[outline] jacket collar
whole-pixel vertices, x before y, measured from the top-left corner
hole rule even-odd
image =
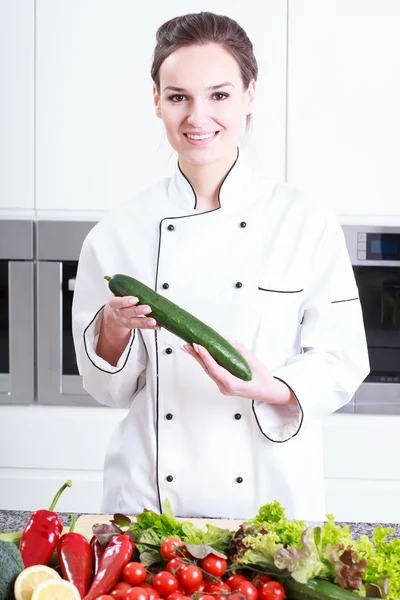
[[[248,192],[250,181],[253,178],[254,174],[241,150],[238,147],[237,158],[226,175],[220,187],[219,194],[220,207],[211,212],[222,209],[224,212],[230,212],[238,208],[245,206],[250,200]],[[176,203],[193,213],[199,212],[196,208],[197,198],[194,190],[191,184],[181,170],[179,165],[179,161],[177,161],[174,172],[169,182],[168,191],[169,198]]]

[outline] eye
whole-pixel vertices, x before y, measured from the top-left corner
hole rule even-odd
[[[218,101],[220,101],[225,99],[229,97],[230,96],[226,93],[222,92],[217,92],[212,96]]]
[[[169,98],[168,99],[173,102],[179,103],[182,102],[185,97],[183,94],[176,94],[169,96]]]

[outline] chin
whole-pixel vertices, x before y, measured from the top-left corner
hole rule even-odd
[[[184,160],[191,164],[198,166],[206,166],[217,162],[224,158],[227,153],[220,150],[222,149],[200,148],[196,148],[192,149],[184,148],[185,149],[180,148],[177,152]]]

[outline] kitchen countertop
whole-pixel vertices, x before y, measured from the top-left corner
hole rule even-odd
[[[31,514],[31,511],[14,511],[0,510],[0,533],[22,531],[26,524]],[[348,524],[353,535],[356,539],[362,534],[371,535],[374,528],[378,526],[378,523],[348,523]],[[394,530],[393,538],[394,537],[400,538],[400,524],[382,523],[383,526],[388,527]],[[58,513],[63,524],[67,526],[69,525],[70,521],[69,513]],[[99,516],[99,522],[101,522],[101,513]],[[340,526],[345,523],[337,522]],[[77,513],[76,518],[82,515]]]

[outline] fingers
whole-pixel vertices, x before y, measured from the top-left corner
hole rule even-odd
[[[139,305],[138,302],[139,302],[138,298],[129,296],[119,297],[111,296],[108,301],[109,309],[115,322],[122,327],[130,329],[151,329],[160,330],[161,327],[153,317],[147,317],[151,312],[151,307],[147,305]]]

